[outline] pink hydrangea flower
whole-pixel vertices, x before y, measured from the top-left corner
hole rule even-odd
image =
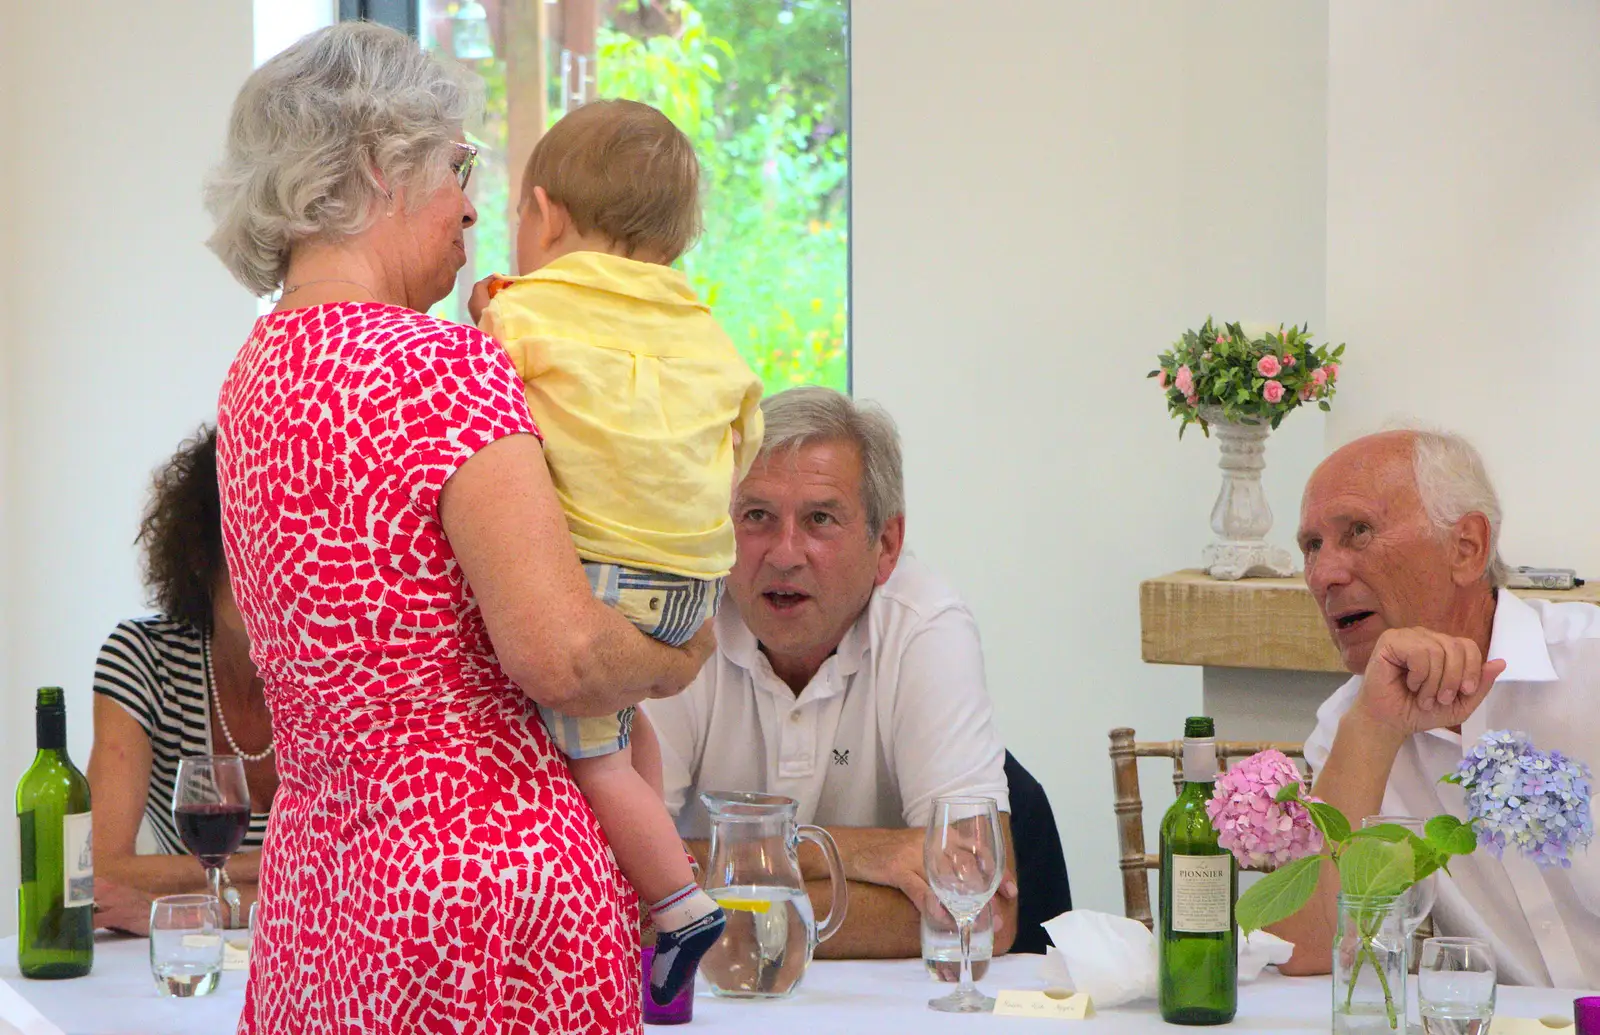
[[[1282,370],[1279,360],[1274,355],[1266,355],[1259,360],[1256,367],[1258,373],[1262,376],[1268,378],[1276,378]]]
[[[1329,380],[1336,379],[1339,372],[1339,363],[1327,363],[1322,369],[1326,370],[1327,374]]]
[[[1295,366],[1297,362],[1296,358],[1291,354],[1286,354],[1281,358],[1281,362],[1284,368],[1291,368]]]
[[[1273,404],[1279,403],[1282,399],[1285,393],[1284,387],[1278,380],[1267,380],[1263,387],[1263,395],[1267,402]]]
[[[1164,369],[1159,372],[1157,379],[1157,382],[1160,388],[1165,389],[1169,386],[1169,379],[1166,371]]]
[[[1305,804],[1293,801],[1279,803],[1274,799],[1278,791],[1292,782],[1300,784],[1302,796],[1306,792],[1299,770],[1284,754],[1275,750],[1266,750],[1239,762],[1218,779],[1213,797],[1207,803],[1207,812],[1219,833],[1219,844],[1233,853],[1242,867],[1278,866],[1321,852],[1325,843]]]
[[[1176,372],[1175,385],[1180,392],[1186,396],[1194,395],[1193,375],[1189,367],[1185,364],[1180,366]]]
[[[1312,372],[1312,379],[1315,384],[1320,387],[1326,383],[1329,377],[1328,372],[1326,368],[1320,368]]]

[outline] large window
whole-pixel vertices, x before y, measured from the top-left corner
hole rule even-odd
[[[848,244],[849,222],[848,0],[415,0],[416,30],[425,46],[476,71],[487,83],[487,118],[469,134],[482,151],[471,189],[481,217],[466,268],[440,315],[465,320],[463,301],[472,282],[492,272],[509,272],[522,164],[541,132],[568,110],[590,98],[627,97],[658,106],[696,143],[703,167],[706,234],[680,264],[771,392],[804,382],[849,387]]]

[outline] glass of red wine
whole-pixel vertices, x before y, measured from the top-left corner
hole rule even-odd
[[[221,887],[222,872],[228,860],[237,850],[248,832],[250,821],[250,799],[242,760],[237,755],[184,757],[180,760],[173,802],[173,813],[176,829],[185,846],[205,866],[213,895],[221,906],[223,899]]]

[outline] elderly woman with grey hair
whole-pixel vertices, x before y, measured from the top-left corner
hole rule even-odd
[[[491,338],[424,314],[451,289],[476,212],[464,192],[475,152],[461,137],[476,91],[400,34],[369,24],[342,24],[310,35],[253,73],[235,102],[224,160],[206,189],[217,230],[209,244],[239,280],[257,294],[281,291],[275,311],[261,318],[233,363],[219,400],[218,470],[227,565],[271,711],[280,781],[260,866],[261,904],[242,1033],[342,1031],[605,1032],[639,1029],[641,995],[635,897],[616,871],[597,823],[540,721],[536,703],[578,716],[605,714],[682,689],[712,649],[710,627],[680,649],[652,640],[592,595],[566,529],[515,370]]]

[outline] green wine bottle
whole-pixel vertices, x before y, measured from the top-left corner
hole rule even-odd
[[[1160,832],[1160,896],[1159,989],[1162,1017],[1171,1024],[1221,1025],[1234,1019],[1237,1000],[1237,929],[1235,923],[1238,872],[1232,855],[1218,845],[1218,837],[1204,806],[1212,795],[1218,770],[1213,720],[1207,716],[1186,719],[1183,752],[1184,788],[1163,819]]]
[[[17,811],[21,826],[18,964],[23,977],[48,979],[80,977],[89,974],[93,960],[93,878],[91,854],[90,794],[88,781],[67,756],[64,692],[55,686],[38,689],[36,716],[38,754],[17,788]]]

